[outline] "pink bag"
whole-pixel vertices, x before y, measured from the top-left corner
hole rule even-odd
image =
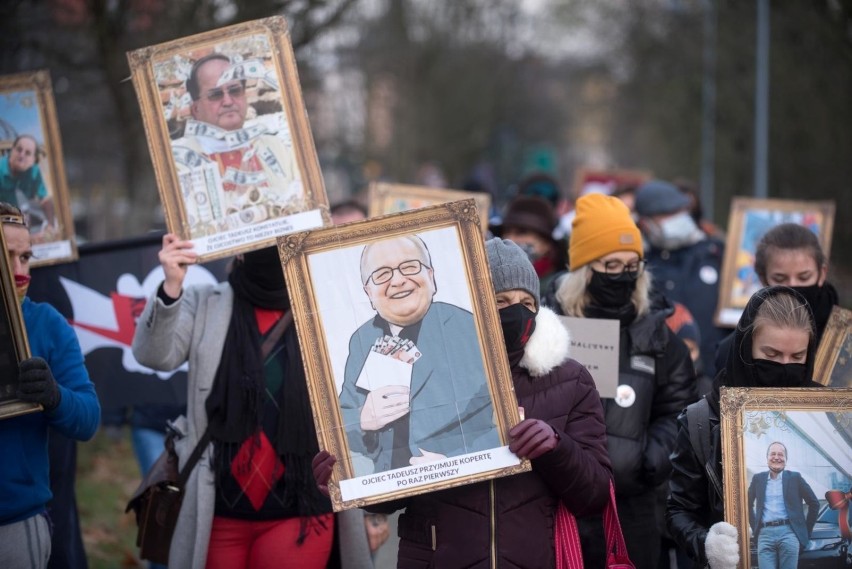
[[[583,560],[577,523],[575,518],[560,501],[556,512],[554,525],[555,535],[556,569],[583,569]],[[610,500],[604,512],[604,524],[608,554],[606,568],[611,569],[635,569],[634,564],[629,559],[617,512],[614,487],[610,480]]]

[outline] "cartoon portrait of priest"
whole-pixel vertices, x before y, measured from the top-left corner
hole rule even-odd
[[[434,300],[438,285],[430,251],[420,236],[412,234],[372,242],[363,247],[360,258],[360,283],[376,315],[359,326],[350,338],[340,399],[340,406],[351,452],[362,454],[373,462],[375,472],[415,465],[501,446],[473,314],[453,304]]]

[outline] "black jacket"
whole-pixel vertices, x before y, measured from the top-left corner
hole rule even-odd
[[[715,238],[709,237],[694,244],[674,250],[662,249],[652,247],[646,251],[645,259],[654,278],[654,286],[672,302],[679,302],[687,307],[700,330],[701,341],[700,345],[701,359],[710,377],[715,375],[714,353],[717,345],[727,333],[728,329],[717,327],[714,323],[714,317],[718,302],[722,259],[724,252],[724,242]]]
[[[671,332],[665,321],[674,309],[663,296],[653,296],[651,311],[621,330],[619,368],[619,385],[629,385],[635,393],[635,402],[627,407],[621,407],[612,399],[603,399],[607,432],[608,449],[612,465],[616,492],[619,497],[631,496],[653,491],[658,485],[667,480],[671,470],[670,455],[673,449],[677,433],[676,417],[685,407],[698,399],[694,368],[686,345]],[[562,311],[554,297],[559,285],[558,279],[543,301],[561,315]],[[655,513],[649,512],[650,520]]]
[[[687,413],[682,413],[678,419],[678,432],[675,450],[671,458],[673,468],[666,514],[668,528],[673,539],[693,559],[696,567],[705,567],[707,562],[704,545],[709,528],[714,524],[723,520],[723,497],[711,483],[706,470],[690,440]],[[758,384],[754,369],[752,354],[752,325],[759,306],[769,297],[783,291],[796,294],[786,287],[771,287],[753,295],[749,301],[738,324],[730,350],[739,349],[741,357],[727,357],[727,366],[717,374],[713,389],[706,397],[710,409],[708,426],[711,430],[711,455],[713,459],[711,466],[718,480],[722,481],[721,442],[719,412],[720,386],[754,387]],[[807,378],[812,376],[816,342],[811,341],[808,348],[807,367]],[[808,379],[801,387],[822,387]]]
[[[723,497],[710,482],[705,467],[691,443],[689,433],[689,423],[686,411],[678,417],[678,434],[674,452],[671,458],[673,470],[669,484],[670,492],[667,505],[667,523],[672,539],[696,562],[694,567],[705,567],[707,562],[703,545],[709,529],[713,524],[724,520]],[[715,472],[717,480],[722,480],[720,423],[718,409],[718,395],[712,392],[708,397],[708,401],[715,401],[710,406],[709,428],[711,429],[711,445],[709,454],[713,459],[711,467]]]

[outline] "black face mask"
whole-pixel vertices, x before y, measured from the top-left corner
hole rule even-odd
[[[815,307],[819,304],[823,291],[823,287],[817,284],[806,286],[797,286],[789,287],[802,295],[811,307]]]
[[[805,364],[782,364],[774,361],[763,359],[754,359],[754,375],[756,382],[756,387],[775,387],[779,388],[794,387],[801,387],[806,385],[810,378],[806,377],[807,369]]]
[[[632,296],[636,288],[636,282],[639,275],[636,271],[632,272],[624,271],[618,275],[610,275],[592,270],[592,277],[587,286],[588,291],[597,305],[606,308],[619,308],[630,304]]]
[[[535,321],[536,314],[518,302],[499,310],[499,314],[507,350],[508,353],[518,352],[524,348],[535,329],[536,322]]]

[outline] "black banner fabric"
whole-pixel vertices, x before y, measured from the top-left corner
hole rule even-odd
[[[88,370],[95,385],[105,414],[112,410],[140,404],[185,404],[187,393],[186,367],[167,372],[156,372],[140,365],[132,355],[131,346],[137,320],[145,305],[165,277],[157,259],[163,238],[161,233],[123,241],[80,246],[78,262],[33,269],[28,295],[33,301],[50,303],[62,313],[75,330],[85,357]],[[184,285],[215,283],[225,279],[228,259],[190,267]]]

